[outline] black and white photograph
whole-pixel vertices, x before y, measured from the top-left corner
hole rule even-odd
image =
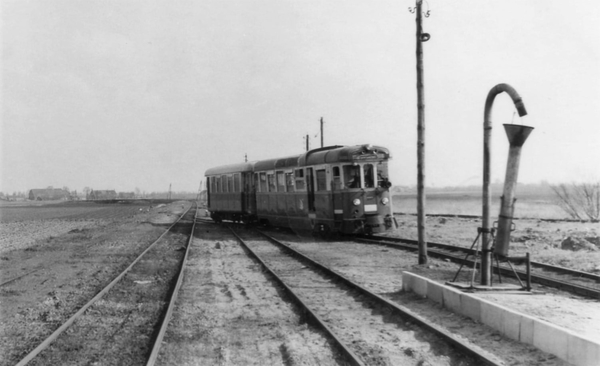
[[[596,1],[519,0],[180,0],[0,0],[0,366],[43,365],[282,365],[600,366],[600,3]]]

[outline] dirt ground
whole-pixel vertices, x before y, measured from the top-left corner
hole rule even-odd
[[[584,250],[575,252],[561,249],[561,242],[569,237],[586,238],[600,243],[600,223],[586,222],[549,221],[536,219],[521,219],[513,221],[515,229],[511,234],[509,256],[519,256],[529,252],[532,260],[593,273],[600,273],[600,244],[597,244],[597,251]],[[426,231],[427,241],[470,247],[477,237],[477,229],[482,226],[481,219],[453,217],[428,217],[426,221]],[[400,215],[395,217],[400,227],[388,235],[417,240],[417,217],[413,215]]]
[[[258,264],[248,256],[227,230],[213,225],[204,225],[198,231],[197,237],[193,240],[183,283],[174,314],[161,348],[159,364],[170,365],[337,365],[336,356],[325,337],[303,322],[291,303],[282,299],[283,292],[269,279]]]
[[[0,284],[12,279],[10,283],[0,286],[0,365],[11,365],[32,345],[36,344],[104,284],[115,276],[142,247],[157,237],[168,223],[173,222],[189,203],[181,202],[160,207],[145,205],[116,210],[95,207],[58,215],[49,211],[2,211],[0,227]],[[303,324],[287,301],[272,302],[279,292],[256,265],[231,241],[223,242],[214,237],[194,239],[188,275],[181,295],[191,301],[176,313],[170,339],[182,340],[161,356],[166,364],[192,364],[201,359],[216,361],[220,364],[260,364],[261,359],[270,360],[266,364],[305,365],[335,363],[336,356],[323,336]],[[416,265],[416,254],[344,242],[328,242],[308,240],[280,231],[293,245],[374,291],[396,302],[417,304],[415,311],[436,318],[440,323],[450,321],[448,327],[452,332],[485,348],[500,349],[499,345],[507,342],[514,355],[504,355],[511,365],[563,365],[562,361],[526,346],[514,353],[515,346],[492,330],[481,331],[480,325],[447,312],[436,305],[402,292],[401,273],[406,270],[443,282],[452,278],[456,270],[455,264],[433,259],[425,266]],[[575,331],[590,338],[600,339],[600,303],[546,288],[537,288],[535,295],[486,293],[480,295],[504,305]],[[598,236],[600,224],[554,223],[533,220],[518,223],[511,249],[515,252],[532,251],[533,259],[593,271],[600,271],[600,258],[596,252],[570,252],[559,248],[561,240],[571,235]],[[454,218],[428,218],[428,240],[470,246],[475,237],[479,221]],[[399,228],[394,235],[416,239],[416,216],[398,217]],[[526,353],[530,355],[527,360],[519,357]],[[246,360],[240,354],[249,354]]]
[[[18,208],[18,212],[3,208],[2,222],[0,228],[0,258],[2,266],[0,279],[0,365],[12,365],[36,346],[106,285],[166,229],[164,223],[172,222],[191,204],[187,201],[175,204],[151,207],[147,204],[136,206],[121,206],[99,207],[92,204],[85,206],[47,206],[41,211],[36,207]],[[94,219],[81,219],[95,215]]]
[[[515,351],[515,342],[502,336],[497,331],[450,312],[433,302],[402,291],[402,272],[406,270],[430,278],[444,282],[454,276],[457,268],[454,264],[432,259],[427,266],[417,265],[417,254],[385,248],[372,247],[369,255],[365,255],[364,245],[345,242],[331,241],[324,245],[305,238],[291,238],[286,235],[280,235],[281,239],[295,248],[325,264],[376,293],[388,298],[410,308],[413,312],[433,320],[456,335],[473,343],[484,349],[489,350],[500,359],[507,360],[509,365],[560,365],[565,363],[551,354],[539,353],[531,360],[532,353],[537,352],[532,346],[520,345],[521,349]],[[573,330],[580,334],[597,339],[600,334],[600,304],[596,301],[578,298],[565,293],[551,292],[537,295],[493,293],[481,295],[495,302],[533,316],[538,316],[550,322]],[[466,280],[469,276],[466,274],[458,280]]]

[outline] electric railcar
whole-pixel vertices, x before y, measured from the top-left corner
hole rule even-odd
[[[351,146],[332,146],[311,150],[303,154],[289,157],[236,164],[212,168],[206,171],[207,193],[207,208],[213,220],[218,222],[225,220],[258,223],[290,228],[297,232],[346,233],[378,233],[390,230],[395,223],[393,218],[388,171],[389,150],[383,147],[367,145]]]

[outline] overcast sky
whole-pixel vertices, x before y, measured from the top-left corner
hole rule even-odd
[[[52,186],[58,187],[154,191],[196,190],[206,168],[251,160],[302,154],[308,133],[312,147],[320,147],[319,118],[325,118],[325,145],[376,144],[392,150],[391,181],[399,186],[416,184],[416,100],[415,15],[408,11],[415,1],[266,0],[166,1],[1,0],[2,63],[1,68],[1,191],[10,192]],[[501,124],[514,122],[536,127],[523,149],[519,181],[525,183],[600,180],[600,2],[593,0],[571,2],[547,0],[429,1],[423,5],[432,15],[424,20],[424,31],[432,35],[424,45],[426,120],[426,185],[481,184],[484,101],[490,89],[499,83],[509,83],[521,94],[530,115],[519,119],[507,94],[497,95],[493,110],[492,181],[503,180],[509,146]]]

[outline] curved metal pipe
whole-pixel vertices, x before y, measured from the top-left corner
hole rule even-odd
[[[491,203],[491,194],[490,185],[491,169],[490,165],[491,155],[491,132],[492,128],[491,113],[492,108],[496,95],[505,92],[510,96],[518,112],[521,117],[527,114],[524,104],[520,96],[512,86],[503,83],[495,86],[488,93],[485,104],[484,117],[484,158],[483,181],[483,201],[482,224],[482,239],[483,245],[481,285],[489,286],[491,278],[491,217],[490,213]]]

